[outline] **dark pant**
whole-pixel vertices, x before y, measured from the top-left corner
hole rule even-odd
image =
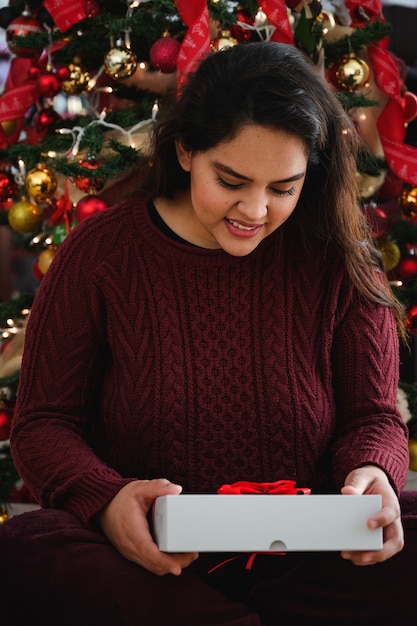
[[[382,564],[358,568],[335,553],[315,553],[259,554],[254,559],[247,555],[203,555],[177,578],[170,575],[159,577],[124,559],[97,530],[83,526],[74,516],[61,511],[41,510],[17,516],[0,526],[0,622],[6,626],[25,624],[36,626],[287,626],[304,623],[308,626],[372,626],[417,626],[417,492],[405,492],[401,499],[406,542],[404,551]]]

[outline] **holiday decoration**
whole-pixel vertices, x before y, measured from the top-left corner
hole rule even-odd
[[[7,27],[6,36],[7,45],[12,53],[18,56],[26,58],[35,58],[39,56],[42,50],[39,48],[34,48],[17,43],[17,38],[25,38],[30,34],[43,32],[42,26],[37,19],[32,16],[29,11],[25,9],[22,15],[11,20]]]
[[[232,47],[238,44],[237,40],[231,36],[231,30],[223,30],[217,38],[211,42],[211,47],[213,51],[219,51],[225,48]]]
[[[77,176],[73,181],[76,187],[80,190],[86,193],[93,191],[96,193],[102,189],[105,183],[105,179],[101,177],[97,177],[93,176],[89,177],[85,176]],[[88,170],[93,171],[97,171],[100,166],[99,162],[94,156],[90,156],[86,159],[82,159],[78,161],[79,166]]]
[[[23,199],[18,201],[12,205],[8,212],[8,221],[12,229],[13,229],[19,233],[24,234],[31,233],[40,227],[42,220],[42,215],[40,210],[37,205],[27,199]]]
[[[107,203],[95,194],[91,194],[84,197],[80,199],[76,205],[75,210],[75,215],[77,222],[81,222],[92,215],[107,208]]]
[[[55,251],[51,245],[49,247],[42,251],[39,256],[37,261],[39,272],[40,270],[41,275],[44,275],[48,269],[55,255]]]
[[[66,93],[71,95],[84,93],[89,88],[90,74],[82,67],[80,59],[77,56],[68,66],[68,78],[64,79],[61,84],[61,89]]]
[[[153,43],[149,51],[149,58],[151,63],[155,68],[163,73],[173,73],[176,69],[180,47],[180,43],[175,39],[166,31],[162,37]]]
[[[137,60],[132,50],[120,41],[115,47],[109,50],[104,59],[104,69],[108,75],[116,79],[123,79],[129,77],[135,72],[137,65]]]
[[[398,197],[398,203],[400,207],[405,218],[408,219],[413,220],[417,218],[417,187],[408,185],[405,185]]]
[[[366,86],[370,77],[370,71],[367,63],[363,60],[353,55],[349,56],[349,57],[342,59],[335,69],[335,78],[337,85],[346,90],[351,91],[357,90]]]
[[[50,197],[55,193],[57,186],[57,180],[54,172],[47,168],[42,164],[38,164],[37,166],[28,172],[25,182],[25,187],[28,194],[32,198],[37,202],[43,201]]]

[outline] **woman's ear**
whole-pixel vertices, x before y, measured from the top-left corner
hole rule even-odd
[[[180,141],[175,142],[177,158],[179,163],[184,170],[185,171],[189,172],[191,168],[191,161],[192,151],[186,148],[185,148],[184,144]]]

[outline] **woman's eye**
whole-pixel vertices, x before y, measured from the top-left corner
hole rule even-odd
[[[228,188],[226,189],[236,190],[242,187],[242,183],[233,184],[226,181],[219,176],[217,176],[217,182],[223,187]]]
[[[290,188],[285,190],[273,189],[272,190],[272,191],[275,195],[282,196],[294,195],[295,191],[295,188],[293,187]]]

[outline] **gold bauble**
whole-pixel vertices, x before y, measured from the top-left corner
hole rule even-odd
[[[57,188],[57,179],[54,173],[43,165],[38,165],[28,172],[25,181],[25,187],[30,197],[31,197],[37,202],[41,202],[52,196],[55,192]]]
[[[131,49],[125,46],[111,48],[104,58],[104,69],[108,75],[116,79],[124,79],[130,77],[135,72],[137,65],[137,61],[135,56]]]
[[[401,253],[398,245],[394,242],[390,240],[385,240],[379,245],[381,252],[385,271],[388,272],[393,270],[398,264],[401,258]]]
[[[43,276],[47,271],[55,255],[55,251],[53,247],[48,247],[39,254],[38,261],[38,267]]]
[[[5,137],[8,138],[16,131],[17,127],[17,120],[5,120],[0,123],[1,126],[3,130]]]
[[[232,47],[238,44],[238,40],[231,36],[231,32],[228,30],[223,30],[220,34],[216,39],[212,40],[210,44],[212,51],[219,51],[223,49],[223,48],[227,48]]]
[[[42,218],[41,212],[36,204],[29,202],[26,198],[14,203],[8,212],[8,219],[10,227],[14,230],[22,234],[26,234],[31,233],[38,229],[41,224]]]
[[[69,64],[68,67],[70,74],[67,80],[62,81],[61,85],[61,89],[66,93],[70,95],[80,94],[88,90],[89,85],[90,77],[89,73],[79,64],[79,60],[75,58],[74,62]]]
[[[0,506],[0,524],[1,524],[5,522],[9,519],[9,515],[6,507],[2,506]]]
[[[417,187],[409,185],[405,185],[397,199],[398,204],[400,207],[404,216],[405,217],[410,220],[414,220],[417,216]]]
[[[337,82],[342,88],[350,91],[354,91],[363,87],[367,84],[370,78],[370,69],[366,62],[359,58],[354,56],[350,56],[343,59],[337,69],[335,74]]]

